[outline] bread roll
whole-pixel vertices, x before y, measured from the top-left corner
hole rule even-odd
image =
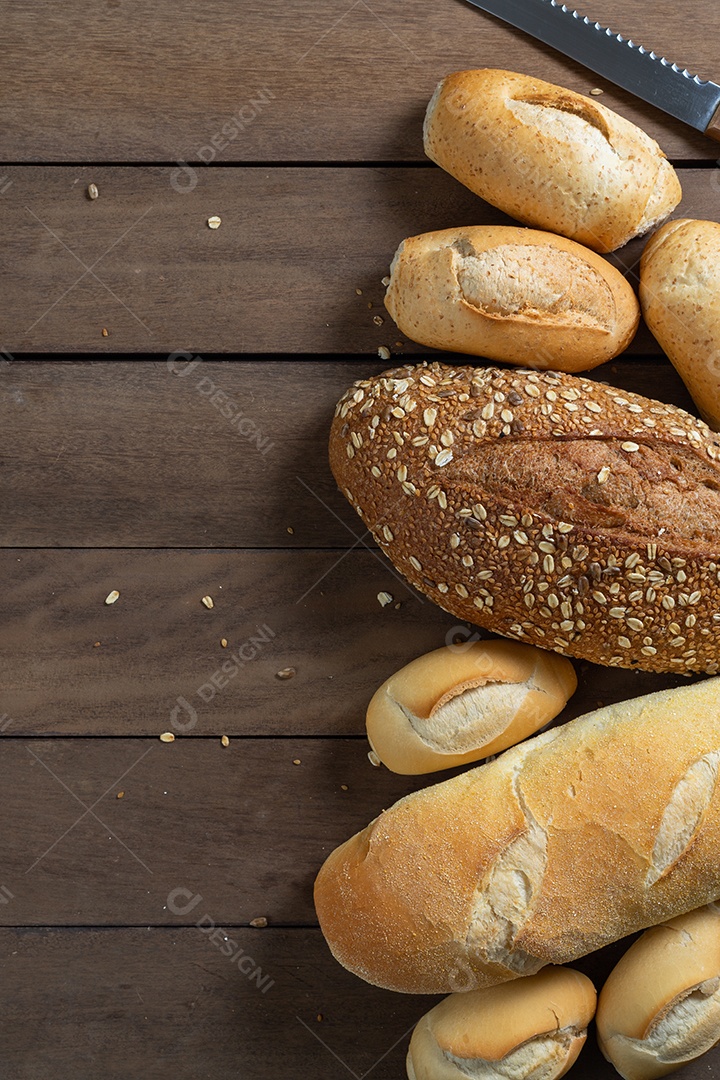
[[[594,1014],[596,1002],[595,988],[588,977],[569,968],[553,967],[532,976],[495,987],[447,997],[424,1016],[415,1027],[410,1043],[407,1061],[408,1080],[465,1080],[469,1077],[479,1080],[522,1080],[527,1077],[537,1080],[552,1080],[565,1074],[575,1061],[585,1042],[588,1026]]]
[[[590,369],[616,356],[628,346],[639,324],[640,307],[632,288],[619,271],[595,253],[570,240],[546,232],[507,226],[472,226],[429,233],[404,240],[393,260],[384,304],[403,334],[424,345],[481,356],[520,365],[574,372]]]
[[[677,219],[666,224],[651,237],[643,252],[640,264],[640,295],[644,316],[648,326],[684,381],[703,419],[715,430],[720,429],[720,222]]]
[[[438,85],[427,109],[424,133],[426,155],[482,198],[521,222],[565,235],[600,252],[612,251],[657,225],[678,205],[682,194],[677,175],[657,144],[635,125],[590,98],[527,75],[502,70],[486,69],[452,73]]]
[[[480,988],[538,972],[545,964],[565,964],[628,934],[710,902],[720,894],[720,790],[717,783],[720,754],[720,677],[606,707],[550,730],[506,751],[493,761],[403,798],[329,856],[315,881],[315,902],[321,928],[338,961],[370,983],[406,993],[443,993]]]
[[[597,1017],[598,1042],[604,1055],[626,1080],[652,1080],[675,1070],[709,1050],[720,1038],[720,909],[712,903],[646,931],[628,950],[608,977],[600,995]]]
[[[367,710],[367,734],[372,748],[388,769],[400,774],[418,774],[462,765],[496,753],[527,737],[552,720],[563,708],[577,687],[577,678],[570,662],[557,655],[530,646],[495,640],[442,648],[418,658],[387,679],[374,695]]]
[[[330,437],[330,463],[339,486],[399,571],[418,589],[454,615],[505,636],[605,665],[664,671],[717,673],[720,661],[720,442],[701,421],[677,408],[586,379],[555,373],[431,365],[407,366],[355,384],[339,402]]]

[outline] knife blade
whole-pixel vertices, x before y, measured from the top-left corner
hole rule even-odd
[[[529,34],[619,86],[720,142],[720,86],[709,80],[703,80],[664,58],[554,0],[467,0],[474,6]]]

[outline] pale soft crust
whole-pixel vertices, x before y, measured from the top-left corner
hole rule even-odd
[[[590,369],[618,355],[632,340],[640,319],[640,307],[631,286],[617,269],[593,252],[572,241],[546,232],[507,226],[470,226],[427,233],[404,240],[394,257],[384,302],[401,332],[424,345],[486,357],[519,365],[573,372]]]
[[[536,648],[503,641],[480,641],[469,644],[438,649],[412,661],[388,679],[375,693],[368,708],[366,722],[368,736],[372,749],[389,769],[400,774],[418,774],[465,764],[498,752],[534,733],[559,714],[578,685],[572,664],[561,657]]]
[[[720,1038],[720,1003],[717,999],[720,976],[720,909],[712,904],[684,914],[646,931],[623,956],[604,984],[598,1003],[597,1024],[598,1043],[604,1055],[627,1080],[651,1080],[675,1070],[684,1062],[692,1060]],[[708,1022],[705,1016],[708,1004],[713,1008]]]
[[[446,77],[436,89],[427,110],[424,133],[425,151],[429,157],[482,198],[524,223],[557,232],[601,252],[612,251],[661,222],[678,205],[682,194],[677,175],[656,143],[633,124],[590,98],[526,75],[503,70],[483,69],[458,72]]]
[[[640,262],[640,298],[646,323],[684,381],[701,415],[713,430],[720,430],[720,222],[676,218],[654,233],[645,248]]]
[[[494,368],[457,368],[435,363],[403,367],[354,384],[338,403],[330,435],[330,463],[338,485],[398,570],[417,588],[450,613],[504,636],[601,664],[661,671],[718,673],[720,658],[720,443],[703,422],[676,407],[573,375]]]
[[[469,1076],[518,1075],[521,1061],[534,1077],[541,1074],[549,1080],[563,1075],[574,1061],[585,1040],[587,1026],[594,1015],[596,1000],[594,985],[586,976],[569,968],[551,967],[533,976],[490,988],[452,995],[438,1004],[419,1021],[411,1038],[408,1055],[408,1074],[416,1080],[460,1080]]]
[[[522,970],[567,963],[626,935],[710,902],[720,894],[720,792],[717,783],[692,810],[694,829],[670,866],[654,881],[648,882],[659,824],[697,761],[720,748],[720,679],[716,678],[607,707],[537,736],[509,750],[493,761],[402,799],[330,855],[316,880],[315,899],[320,925],[337,960],[372,984],[407,993],[467,991],[514,979]],[[488,908],[498,913],[493,926],[487,916]]]

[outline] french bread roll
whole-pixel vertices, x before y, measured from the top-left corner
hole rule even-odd
[[[489,762],[402,799],[329,855],[315,882],[315,904],[322,930],[338,962],[370,983],[408,994],[474,990],[538,972],[545,964],[565,964],[626,935],[713,901],[720,893],[720,790],[717,782],[720,757],[720,677],[606,707],[533,737]]]
[[[720,429],[720,222],[676,218],[663,226],[648,241],[640,261],[640,297],[646,323],[684,381],[703,419],[715,430]]]
[[[427,110],[424,129],[425,153],[436,163],[485,200],[523,223],[562,234],[600,252],[612,251],[657,225],[678,205],[682,194],[677,175],[658,145],[639,128],[597,102],[582,95],[526,75],[503,70],[483,69],[452,73],[438,84]]]
[[[702,421],[677,408],[583,378],[556,373],[422,364],[400,368],[354,384],[339,402],[330,435],[330,463],[339,486],[399,571],[418,589],[454,615],[507,637],[605,665],[664,671],[717,673],[720,662],[720,444]]]
[[[678,917],[646,931],[630,948],[610,974],[601,992],[596,1020],[598,1043],[605,1057],[626,1080],[648,1080],[668,1074],[709,1050],[720,1038],[720,909],[713,904]]]
[[[375,693],[367,709],[366,726],[371,747],[386,767],[399,774],[417,774],[455,767],[494,754],[526,738],[551,721],[562,710],[577,686],[576,674],[569,660],[531,646],[495,640],[446,647],[418,657],[388,679]]]
[[[471,226],[423,234],[403,241],[393,259],[384,304],[402,333],[423,345],[490,358],[520,365],[574,372],[591,369],[624,351],[632,339],[639,323],[640,307],[632,287],[615,267],[584,246],[547,232],[508,226]]]
[[[548,1080],[555,1080],[565,1074],[575,1061],[586,1040],[587,1027],[595,1012],[596,994],[591,979],[572,969],[554,966],[532,976],[498,986],[450,996],[429,1011],[418,1023],[411,1038],[407,1059],[407,1073],[409,1080]]]

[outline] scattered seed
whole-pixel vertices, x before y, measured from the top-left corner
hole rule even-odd
[[[119,599],[120,593],[116,590],[112,590],[105,599],[104,604],[109,605],[113,604]]]
[[[227,648],[228,642],[226,638],[222,638],[220,643],[222,648]]]
[[[228,747],[230,743],[230,738],[226,735],[222,735],[221,739],[221,743],[223,747]]]
[[[101,333],[103,337],[108,337],[108,332],[107,328],[102,328],[102,329]]]
[[[267,927],[268,923],[268,919],[265,917],[257,917],[249,922],[249,926],[253,928],[263,928]]]
[[[372,309],[373,307],[373,306],[372,302],[367,302],[369,303],[367,305],[368,309]]]
[[[297,758],[295,759],[293,759],[293,763],[295,766],[299,766],[301,763],[301,759]]]
[[[345,791],[349,790],[349,788],[347,784],[342,784],[341,786],[341,790]]]
[[[287,529],[287,533],[291,535],[294,535],[294,528],[290,526],[288,526]]]
[[[379,327],[383,325],[384,321],[384,320],[381,315],[377,315],[373,317],[373,321],[375,325]]]
[[[610,466],[604,465],[600,470],[597,475],[597,482],[601,484],[605,483],[609,476],[610,476],[611,470]]]
[[[391,280],[390,276],[386,276],[381,280],[381,284],[386,287],[389,286]]]
[[[209,228],[215,230],[219,228],[221,224],[221,218],[218,216],[212,216],[207,219],[207,224]]]
[[[87,189],[87,194],[89,199],[93,200],[97,199],[99,195],[99,191],[97,185],[94,183],[90,183]]]
[[[124,791],[121,791],[117,793],[116,797],[117,799],[121,799],[123,798],[125,793]]]
[[[378,592],[377,598],[381,606],[384,607],[389,604],[392,603],[393,599],[392,595],[384,591]]]
[[[363,290],[360,288],[358,287],[355,289],[356,295],[361,296],[363,295]]]
[[[292,678],[296,673],[296,669],[293,667],[287,667],[276,672],[276,678],[283,680],[287,680]]]
[[[165,732],[160,735],[160,741],[167,743],[172,743],[175,739],[175,735],[171,732]]]
[[[101,643],[100,641],[96,641],[93,647],[98,647],[102,644]]]
[[[371,764],[375,767],[379,767],[381,763],[379,757],[375,752],[371,750],[368,754],[368,758]]]
[[[390,350],[384,346],[380,346],[377,351],[379,357],[384,360],[389,360],[391,355]]]
[[[594,88],[589,91],[590,95],[595,96],[599,96],[603,94],[604,92],[602,89],[598,88]]]
[[[320,1013],[318,1013],[316,1017],[317,1022],[321,1022],[323,1019],[323,1015]]]
[[[210,595],[203,596],[201,601],[206,608],[211,609],[214,607],[214,601]]]

